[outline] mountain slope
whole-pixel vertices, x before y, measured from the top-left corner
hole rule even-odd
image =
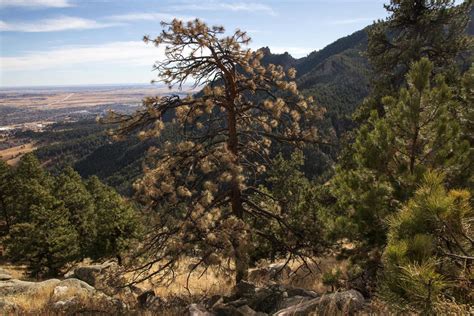
[[[317,103],[327,109],[327,115],[338,136],[351,126],[350,116],[357,106],[369,93],[370,66],[367,59],[363,54],[367,46],[367,34],[365,28],[338,40],[321,50],[313,52],[306,57],[297,60],[287,53],[281,54],[272,54],[268,48],[263,48],[265,55],[263,62],[282,65],[286,68],[295,67],[297,71],[297,83],[301,91],[305,94],[314,96]]]

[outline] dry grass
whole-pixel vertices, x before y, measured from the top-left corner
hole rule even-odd
[[[26,265],[20,265],[4,264],[0,264],[0,269],[4,270],[9,274],[11,275],[13,279],[27,280],[28,278]]]
[[[6,161],[9,165],[13,166],[17,164],[21,157],[25,154],[33,151],[37,148],[33,142],[31,143],[9,148],[4,150],[0,150],[0,159]]]
[[[47,306],[53,293],[53,291],[57,283],[50,282],[42,285],[23,293],[12,296],[8,296],[7,299],[8,302],[17,306],[20,310],[25,311],[29,313],[33,313],[38,312],[44,310]]]
[[[156,295],[163,298],[176,297],[208,297],[216,294],[225,295],[229,295],[235,283],[232,276],[219,271],[217,268],[210,268],[206,270],[199,268],[194,271],[188,279],[189,266],[193,263],[193,259],[184,259],[180,264],[173,279],[169,281],[167,285],[160,284],[156,281],[158,276],[137,285],[139,287],[144,290],[153,289]],[[331,288],[323,284],[322,279],[323,274],[334,269],[339,269],[344,277],[347,270],[348,261],[339,261],[334,257],[327,257],[325,258],[315,258],[308,268],[303,265],[303,262],[298,260],[290,261],[288,265],[291,268],[292,272],[288,278],[279,279],[278,283],[306,289],[321,293],[329,292]],[[264,286],[273,281],[258,280],[251,280],[260,286]],[[271,262],[261,262],[258,267],[268,266]],[[131,279],[133,274],[127,274],[126,278]],[[284,263],[284,259],[277,262]]]
[[[222,295],[230,295],[234,284],[233,277],[213,268],[206,269],[200,267],[190,275],[188,283],[189,266],[194,263],[192,259],[186,259],[181,262],[173,280],[166,285],[158,284],[154,278],[137,285],[143,290],[153,289],[156,295],[166,301],[165,305],[159,310],[159,315],[178,315],[184,313],[183,308],[189,304],[217,294]],[[52,283],[45,286],[41,286],[25,293],[7,297],[7,301],[17,305],[21,310],[29,313],[42,314],[47,310],[51,301],[66,300],[73,298],[77,301],[84,302],[85,307],[98,301],[88,303],[89,298],[87,294],[75,288],[67,289],[54,293],[54,289],[58,284]],[[322,276],[324,272],[337,268],[344,273],[347,267],[347,262],[341,262],[332,257],[316,258],[311,266],[311,273],[307,267],[301,266],[301,261],[293,261],[288,264],[293,272],[288,278],[279,279],[278,283],[308,289],[322,294],[331,290],[322,284]],[[16,278],[25,279],[25,267],[1,266]],[[266,266],[270,262],[261,262],[259,266]],[[268,280],[259,283],[263,287]],[[153,311],[148,315],[152,315],[158,311]],[[125,278],[132,278],[129,273]]]
[[[189,270],[189,266],[195,262],[192,259],[188,258],[182,260],[175,272],[174,278],[168,280],[165,284],[156,282],[160,275],[136,285],[144,290],[153,289],[156,295],[163,298],[180,297],[187,297],[192,296],[196,297],[209,296],[217,294],[225,295],[230,294],[231,290],[234,286],[234,282],[232,276],[227,275],[212,267],[206,270],[200,267],[198,268],[190,275],[188,281]],[[127,274],[126,278],[132,279],[134,274]]]
[[[323,284],[322,277],[326,272],[331,272],[338,268],[341,272],[343,277],[347,274],[348,262],[346,261],[339,261],[333,256],[329,256],[322,258],[315,258],[313,263],[309,265],[309,269],[300,261],[295,261],[290,263],[290,267],[294,273],[294,274],[290,276],[290,279],[286,281],[288,285],[303,288],[314,291],[318,293],[325,293],[331,290],[331,288]]]

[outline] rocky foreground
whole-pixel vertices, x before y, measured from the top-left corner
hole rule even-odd
[[[43,314],[103,314],[118,315],[122,314],[173,315],[211,316],[270,315],[349,315],[356,314],[364,309],[365,305],[364,297],[357,290],[352,290],[322,295],[308,290],[275,284],[260,287],[248,282],[242,282],[235,286],[230,296],[215,295],[204,299],[189,300],[181,299],[170,300],[156,296],[153,290],[144,291],[136,287],[116,287],[108,276],[110,271],[114,268],[113,262],[104,264],[80,267],[67,274],[65,280],[53,279],[40,282],[31,282],[14,279],[5,271],[0,270],[0,311],[4,314],[22,314],[26,313]]]

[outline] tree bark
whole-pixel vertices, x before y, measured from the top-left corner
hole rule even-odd
[[[245,240],[239,237],[232,241],[234,252],[236,271],[236,283],[247,279],[248,275],[248,263],[247,256],[245,252]],[[235,111],[233,105],[228,107],[228,125],[229,135],[228,146],[235,158],[234,164],[239,165],[238,150],[238,142]],[[232,212],[239,220],[243,220],[243,214],[244,216],[241,193],[238,181],[234,178],[231,184],[231,202]]]

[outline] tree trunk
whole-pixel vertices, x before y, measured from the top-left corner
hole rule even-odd
[[[236,277],[236,283],[247,279],[248,275],[248,266],[247,254],[245,253],[246,245],[243,243],[247,242],[242,238],[236,238],[232,243],[234,250]],[[238,142],[235,112],[232,104],[228,109],[228,127],[229,135],[228,146],[235,158],[234,164],[239,165],[238,150]],[[232,212],[239,220],[243,220],[244,213],[243,208],[240,188],[237,180],[233,178],[231,185],[231,202]]]

